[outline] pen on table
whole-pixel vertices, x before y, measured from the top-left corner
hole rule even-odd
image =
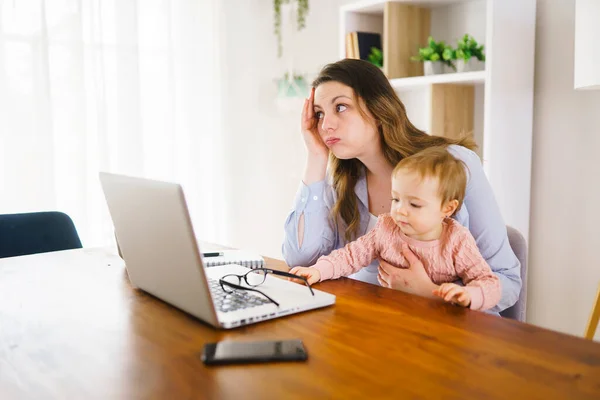
[[[216,257],[225,255],[222,253],[224,252],[206,252],[208,253],[203,253],[203,257]]]

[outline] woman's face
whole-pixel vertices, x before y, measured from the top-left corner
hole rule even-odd
[[[317,121],[318,131],[327,146],[338,159],[345,159],[360,158],[378,150],[380,145],[379,136],[374,119],[362,100],[357,99],[351,88],[338,82],[329,81],[320,85],[315,89],[314,104],[314,110]],[[367,118],[363,118],[363,114],[367,114]]]

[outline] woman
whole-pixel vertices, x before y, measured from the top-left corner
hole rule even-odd
[[[303,107],[301,125],[308,156],[304,175],[291,212],[285,222],[285,235],[282,252],[289,266],[308,266],[314,264],[321,255],[325,255],[364,234],[374,227],[378,215],[390,212],[391,172],[399,160],[432,146],[446,145],[449,152],[468,166],[468,182],[464,204],[454,218],[471,232],[483,257],[501,281],[502,297],[497,306],[489,311],[498,312],[511,306],[517,301],[521,285],[519,262],[509,245],[506,228],[491,188],[485,176],[478,156],[473,152],[474,142],[468,138],[457,140],[428,135],[418,129],[408,120],[404,106],[379,68],[363,60],[345,59],[324,67],[314,82],[312,92]],[[380,259],[351,277],[360,280],[432,298],[434,286],[419,260],[409,251],[404,255],[410,263],[410,268],[397,268]]]

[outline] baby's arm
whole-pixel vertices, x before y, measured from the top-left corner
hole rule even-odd
[[[454,259],[456,272],[465,285],[464,289],[468,294],[470,298],[470,302],[469,307],[474,310],[487,310],[497,305],[501,297],[501,284],[499,279],[493,272],[479,251],[474,238],[467,229],[460,229],[457,240],[453,240],[454,246]]]
[[[327,256],[323,256],[319,258],[316,264],[304,270],[297,267],[291,270],[291,272],[300,275],[305,276],[310,273],[313,277],[317,275],[315,271],[318,271],[318,276],[320,281],[328,279],[336,279],[342,276],[347,276],[359,271],[362,268],[368,265],[379,256],[380,251],[379,240],[379,233],[382,227],[382,218],[380,217],[375,227],[366,234],[356,240],[349,243],[344,247],[333,251]],[[307,269],[313,271],[306,271]]]

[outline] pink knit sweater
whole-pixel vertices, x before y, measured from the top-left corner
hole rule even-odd
[[[376,226],[365,235],[328,255],[320,257],[314,267],[320,271],[321,280],[332,279],[350,275],[369,265],[376,258],[382,259],[393,265],[406,268],[408,264],[401,251],[403,244],[407,244],[410,249],[422,262],[427,273],[435,285],[462,279],[471,296],[471,310],[486,310],[495,306],[501,298],[501,283],[479,252],[475,240],[467,228],[450,218],[445,219],[443,223],[444,227],[440,239],[432,241],[421,241],[410,238],[403,233],[389,214],[381,214],[378,219]]]

